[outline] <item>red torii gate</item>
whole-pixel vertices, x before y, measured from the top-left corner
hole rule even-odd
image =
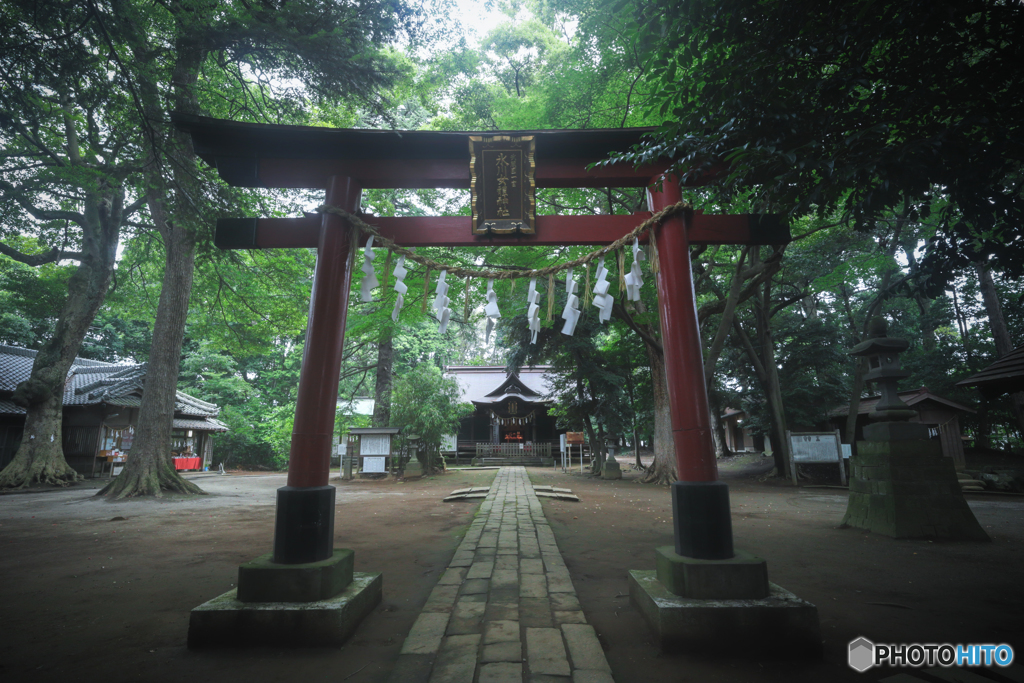
[[[215,242],[221,249],[317,247],[318,251],[290,455],[287,485],[278,491],[273,561],[282,564],[309,563],[332,556],[335,487],[327,485],[351,274],[351,228],[343,218],[329,213],[295,218],[249,218],[219,220]],[[325,190],[324,203],[357,214],[363,188],[470,188],[468,133],[356,130],[241,123],[193,116],[176,116],[175,125],[191,134],[196,154],[215,167],[226,182],[239,187],[316,188]],[[689,244],[777,244],[789,241],[789,230],[772,216],[710,215],[689,211],[666,220],[656,231],[660,269],[657,284],[679,481],[672,485],[676,553],[696,559],[726,559],[734,557],[727,487],[717,479],[689,254]],[[473,135],[534,135],[536,140],[536,187],[647,187],[651,210],[656,212],[681,200],[680,183],[663,175],[669,163],[634,168],[624,163],[587,167],[637,143],[650,129],[614,129],[606,130],[496,132]],[[517,236],[473,236],[469,217],[366,218],[385,236],[404,246],[555,245],[599,245],[612,243],[652,214],[644,212],[632,215],[536,216],[536,234]]]

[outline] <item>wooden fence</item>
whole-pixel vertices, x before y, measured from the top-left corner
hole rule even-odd
[[[516,457],[533,458],[539,457],[548,458],[552,457],[552,443],[542,443],[520,444],[516,443],[482,444],[477,443],[476,448],[476,457],[483,458],[490,458],[497,457],[512,458]]]

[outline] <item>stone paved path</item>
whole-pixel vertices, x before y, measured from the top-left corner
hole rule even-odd
[[[446,571],[442,575],[405,641],[389,683],[613,683],[611,672],[593,627],[587,624],[568,572],[524,467],[503,467],[496,477],[490,491]]]

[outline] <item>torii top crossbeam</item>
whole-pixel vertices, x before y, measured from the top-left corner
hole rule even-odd
[[[590,167],[617,152],[627,151],[654,128],[514,131],[489,132],[389,131],[257,124],[181,115],[174,117],[178,127],[191,134],[196,155],[218,170],[223,181],[238,187],[327,189],[331,177],[350,177],[362,188],[470,188],[470,154],[467,140],[474,135],[532,136],[536,137],[536,188],[646,187],[669,166],[667,162],[638,167],[622,163]],[[367,220],[385,236],[406,247],[425,246],[608,244],[621,237],[651,213],[643,211],[633,215],[537,216],[536,235],[472,237],[468,216],[410,217],[376,217]],[[315,215],[296,218],[268,218],[219,221],[217,244],[223,248],[292,248],[317,246],[322,217]],[[788,232],[773,216],[743,215],[707,215],[696,213],[688,229],[690,244],[776,244],[788,241]]]
[[[362,188],[466,188],[476,181],[470,170],[470,146],[478,135],[504,139],[534,136],[525,159],[532,159],[535,187],[647,187],[649,208],[657,212],[681,201],[680,184],[666,173],[668,160],[637,169],[624,163],[590,167],[636,144],[649,129],[490,132],[481,134],[421,131],[345,130],[243,123],[190,116],[176,116],[175,125],[191,134],[196,154],[217,168],[224,181],[239,187],[324,188],[326,204],[356,215]],[[284,219],[249,218],[218,221],[216,244],[222,248],[317,247],[318,253],[292,439],[287,486],[279,490],[273,561],[290,564],[323,560],[332,553],[334,488],[327,484],[351,273],[352,226],[337,214]],[[665,219],[654,231],[658,245],[657,283],[676,460],[680,481],[673,485],[674,506],[690,512],[674,514],[677,553],[701,560],[733,557],[727,488],[717,480],[689,255],[689,244],[776,244],[789,241],[788,229],[771,217],[706,215],[688,211]],[[624,216],[536,216],[534,234],[474,234],[470,217],[363,218],[401,246],[547,245],[612,244],[651,214],[643,212]]]

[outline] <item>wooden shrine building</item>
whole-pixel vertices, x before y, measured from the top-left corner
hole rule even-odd
[[[459,457],[475,457],[480,446],[506,446],[502,448],[482,449],[495,451],[494,455],[540,455],[548,457],[557,450],[561,430],[557,430],[555,418],[548,414],[548,408],[554,401],[548,397],[550,390],[548,374],[550,366],[523,367],[517,372],[509,372],[502,366],[448,366],[445,373],[458,382],[462,401],[473,404],[475,409],[472,415],[461,420],[457,441]]]

